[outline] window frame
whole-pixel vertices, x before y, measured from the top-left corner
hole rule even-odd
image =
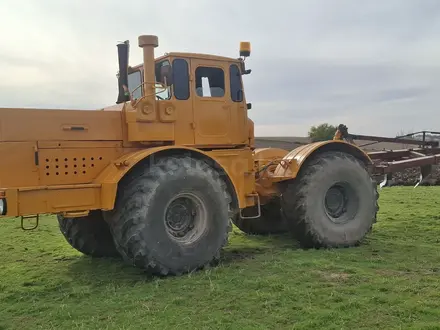
[[[194,90],[194,95],[198,98],[205,100],[223,100],[227,95],[227,90],[226,86],[227,86],[226,82],[227,74],[222,66],[218,66],[202,64],[198,64],[194,71],[194,82],[193,86]],[[210,69],[216,69],[221,70],[221,71],[223,75],[223,95],[221,96],[208,96],[198,95],[197,90],[197,71],[199,68]]]
[[[140,93],[139,98],[136,98],[134,94],[133,94],[133,98],[136,99],[138,99],[142,97],[143,95],[143,88],[138,86],[143,83],[143,73],[140,69],[129,73],[128,76],[128,81],[127,79],[128,86],[127,86],[130,93],[131,94],[133,93],[132,91],[133,88],[133,90],[138,87],[139,87],[136,91],[135,93]],[[132,89],[130,87],[130,76],[132,76],[132,78],[135,74],[139,74],[140,76],[140,84],[137,84],[135,87],[134,85]]]
[[[172,65],[170,59],[171,58],[164,58],[159,61],[160,62],[155,62],[155,68],[154,66],[155,75],[155,83],[160,83],[157,75],[156,72],[159,68],[159,76],[160,74],[160,64],[166,62],[168,62],[168,64],[171,68],[172,71],[173,69]],[[171,100],[171,99],[173,96],[173,92],[171,86],[168,86],[166,89],[161,92],[162,93],[166,91],[168,91],[168,96],[169,97],[160,99],[157,101],[166,100]],[[155,93],[155,96],[159,95],[161,98],[160,93]],[[155,86],[155,90],[159,88]]]
[[[173,83],[172,90],[173,98],[180,101],[184,101],[190,99],[191,95],[191,91],[190,76],[191,75],[190,70],[190,64],[188,60],[184,58],[178,57],[172,59],[172,65]],[[185,63],[186,65],[186,87],[185,85],[187,92],[186,97],[180,97],[180,95],[176,95],[176,78],[175,64],[173,64],[177,61],[181,61]],[[183,78],[182,81],[183,83]]]
[[[230,97],[232,101],[236,103],[240,103],[244,101],[244,96],[243,83],[242,78],[241,71],[238,65],[234,63],[233,63],[229,65],[229,79]],[[233,76],[236,74],[232,72],[233,67],[236,67],[237,72],[236,76],[238,77],[236,83],[237,81],[239,85],[237,91],[233,91]],[[240,96],[240,98],[238,98],[237,94],[238,96],[239,91],[241,91]]]

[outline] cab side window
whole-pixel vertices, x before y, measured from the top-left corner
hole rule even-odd
[[[169,87],[167,88],[163,88],[165,87],[160,84],[156,84],[155,88],[156,92],[156,95],[159,100],[167,100],[171,98],[171,92]],[[170,66],[170,62],[167,60],[165,60],[160,62],[155,65],[155,70],[156,82],[160,81],[160,76],[161,68],[165,66]]]
[[[207,67],[198,67],[195,72],[195,80],[196,94],[201,97],[208,97],[219,98],[225,96],[225,76],[223,71],[221,68]]]
[[[189,77],[188,62],[184,59],[174,59],[173,62],[173,83],[174,95],[176,99],[181,100],[186,100],[190,97]]]
[[[133,93],[133,98],[135,99],[139,99],[142,97],[143,91],[142,87],[137,88],[142,84],[142,76],[140,71],[136,71],[131,73],[128,75],[128,88],[130,93]]]
[[[230,66],[230,85],[231,97],[232,101],[237,102],[241,102],[243,99],[243,91],[242,86],[241,75],[239,69],[237,65],[234,64]]]

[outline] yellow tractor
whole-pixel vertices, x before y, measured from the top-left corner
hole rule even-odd
[[[2,217],[21,217],[23,230],[23,219],[35,218],[37,222],[41,214],[57,214],[61,231],[71,246],[87,255],[98,257],[119,257],[127,262],[154,274],[180,274],[196,270],[219,260],[221,250],[227,242],[233,224],[248,234],[262,234],[291,232],[303,247],[328,248],[352,246],[360,243],[376,220],[378,192],[370,174],[373,164],[369,156],[359,148],[342,140],[325,141],[302,146],[292,151],[272,148],[254,149],[254,123],[247,117],[252,104],[246,102],[242,78],[251,72],[245,65],[245,60],[250,54],[250,43],[240,43],[240,58],[233,58],[193,53],[171,53],[155,58],[153,49],[159,45],[157,36],[143,35],[137,39],[143,51],[143,64],[131,67],[128,62],[129,41],[118,44],[119,70],[118,74],[119,94],[116,104],[107,108],[87,111],[0,108],[0,212]]]

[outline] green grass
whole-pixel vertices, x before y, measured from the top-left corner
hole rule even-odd
[[[248,237],[236,230],[223,254],[224,260],[220,266],[181,277],[149,278],[138,270],[114,260],[96,260],[83,256],[70,247],[59,232],[54,217],[43,218],[37,231],[21,232],[18,219],[5,219],[0,224],[0,329],[373,329],[440,329],[440,188],[420,187],[416,189],[395,187],[383,190],[381,194],[379,219],[372,233],[361,247],[329,251],[321,250],[301,251],[289,237]]]

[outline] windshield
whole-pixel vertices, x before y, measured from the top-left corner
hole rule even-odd
[[[137,88],[138,86],[142,84],[143,79],[141,71],[137,71],[130,73],[128,76],[128,88],[130,92],[133,96],[133,99],[140,99],[143,94],[143,88],[141,87]],[[156,99],[161,100],[165,100],[170,99],[171,95],[170,94],[170,89],[169,87],[165,89],[164,87],[157,83],[156,88]],[[158,80],[157,76],[155,80]],[[136,90],[134,93],[133,92],[136,88]]]
[[[139,88],[133,93],[134,89],[135,89],[142,83],[141,78],[141,73],[140,71],[136,71],[128,75],[128,88],[131,94],[132,92],[133,94],[133,98],[135,99],[139,99],[142,95],[142,89],[141,87]]]

